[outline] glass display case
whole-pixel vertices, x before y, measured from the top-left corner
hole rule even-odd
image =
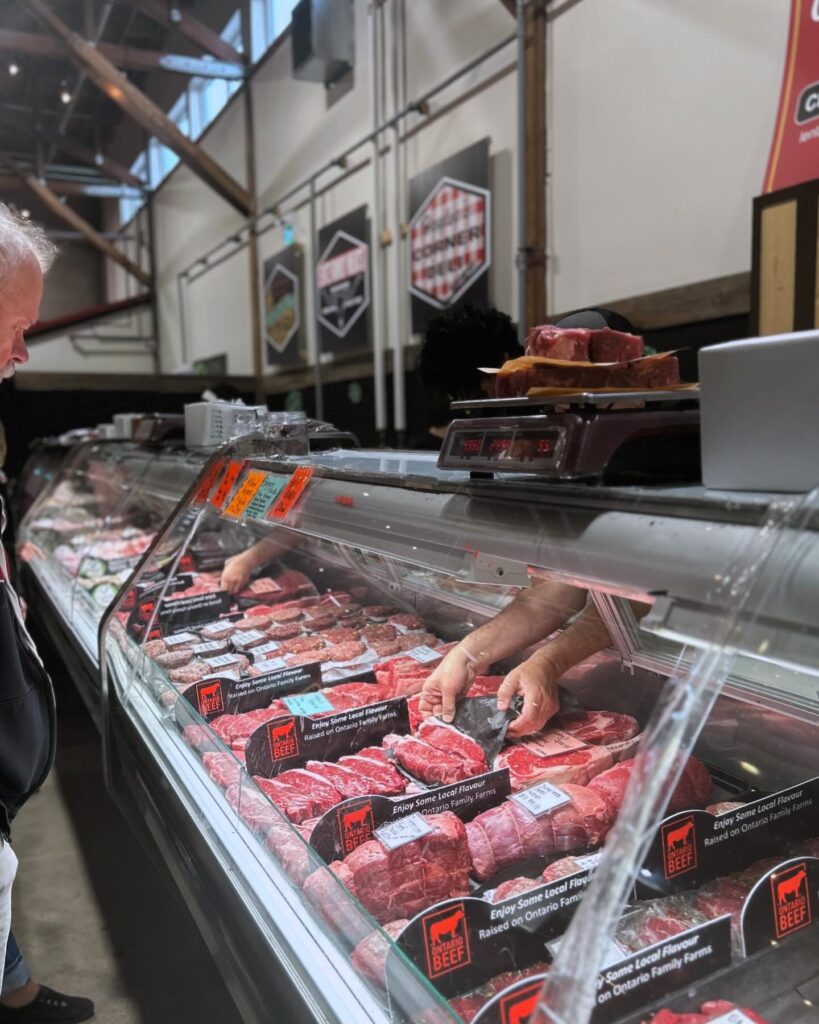
[[[488,481],[437,469],[434,455],[334,451],[306,458],[277,457],[262,438],[247,438],[210,458],[105,616],[100,632],[105,762],[109,787],[136,828],[159,846],[247,1021],[268,1021],[274,1005],[285,1016],[331,1022],[552,1020],[561,1024],[641,1022],[665,1006],[687,1011],[705,1002],[713,1019],[795,1024],[814,1020],[817,935],[812,926],[819,885],[819,767],[813,613],[819,592],[819,554],[811,517],[774,507],[764,495],[725,495],[694,488],[604,488],[548,485],[529,475]],[[453,723],[425,717],[450,678],[461,696]],[[511,708],[497,711],[501,686]]]
[[[66,657],[92,715],[99,721],[98,629],[104,612],[128,578],[203,465],[204,458],[174,445],[142,444],[129,441],[93,441],[76,446],[32,504],[19,526],[18,545],[26,571],[23,582],[40,620]]]

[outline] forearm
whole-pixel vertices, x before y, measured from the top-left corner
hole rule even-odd
[[[550,635],[585,605],[586,592],[580,588],[565,584],[546,582],[532,587],[521,593],[499,614],[469,635],[460,645],[469,657],[484,667],[519,652]]]
[[[610,646],[613,641],[594,604],[589,604],[579,617],[558,636],[538,650],[532,658],[548,667],[553,678],[557,679],[570,669],[592,655]]]
[[[253,570],[261,567],[272,561],[290,549],[289,545],[265,536],[241,554],[249,569]]]

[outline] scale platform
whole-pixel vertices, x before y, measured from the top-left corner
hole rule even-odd
[[[450,423],[438,462],[439,468],[466,470],[477,478],[503,474],[533,474],[553,480],[631,481],[666,480],[692,480],[700,478],[698,388],[668,391],[578,392],[569,395],[531,396],[452,402],[451,409],[467,415]]]

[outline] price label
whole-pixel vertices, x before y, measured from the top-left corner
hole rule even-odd
[[[170,648],[182,645],[198,642],[199,638],[197,635],[190,632],[182,632],[165,638],[166,647]]]
[[[203,635],[208,635],[214,638],[224,638],[228,636],[233,632],[235,628],[231,622],[216,621],[207,624],[201,627],[201,631]]]
[[[229,518],[238,519],[246,509],[258,491],[267,474],[260,470],[250,470],[242,482],[236,493],[225,510],[224,515]]]
[[[527,810],[537,818],[559,807],[571,802],[571,797],[563,790],[548,782],[544,782],[511,795],[511,799],[516,801],[520,806]]]
[[[302,716],[306,716],[335,710],[333,706],[324,694],[317,692],[313,692],[289,697],[283,697],[282,701],[291,713]]]
[[[258,630],[248,630],[246,631],[238,631],[232,635],[232,643],[237,649],[246,647],[264,639],[266,634]]]
[[[258,662],[254,664],[254,668],[258,671],[259,675],[264,675],[287,667],[285,660],[282,658],[272,658],[267,660]]]
[[[213,673],[205,676],[203,681],[214,679],[225,680],[225,679],[237,682],[240,680],[240,674],[238,670],[230,669],[232,670],[225,670],[221,672]]]
[[[255,662],[267,660],[269,656],[279,649],[280,645],[277,641],[271,641],[251,649],[247,652]]]
[[[215,492],[210,500],[212,506],[218,510],[222,509],[241,472],[243,465],[242,461],[238,460],[231,460],[228,465],[220,482]]]
[[[225,459],[222,457],[214,460],[212,464],[205,471],[194,497],[194,504],[202,504],[206,502],[216,481],[223,469],[225,464]]]
[[[532,752],[543,757],[549,757],[579,749],[585,748],[588,744],[572,735],[559,729],[550,729],[537,738],[524,740],[520,745]]]
[[[299,466],[285,486],[280,496],[270,510],[268,518],[280,520],[285,519],[302,495],[314,473],[313,468],[308,466]]]
[[[421,663],[426,664],[441,659],[442,655],[433,649],[425,645],[421,645],[405,652],[406,655]]]
[[[246,509],[245,516],[249,519],[261,519],[265,516],[273,502],[277,499],[284,487],[285,478],[266,473],[264,479]]]
[[[227,644],[223,641],[218,640],[196,645],[192,649],[193,655],[198,656],[213,654],[221,651],[225,651]]]
[[[239,661],[239,657],[235,654],[226,654],[216,657],[203,659],[208,666],[217,669],[237,664]]]
[[[735,1009],[726,1014],[711,1020],[710,1024],[753,1024],[750,1018],[739,1009]]]
[[[412,842],[434,831],[420,813],[415,813],[382,826],[374,831],[374,835],[386,849],[391,850]]]

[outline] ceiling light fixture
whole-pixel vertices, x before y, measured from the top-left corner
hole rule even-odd
[[[30,218],[31,214],[30,215],[30,210],[26,208],[25,208],[20,211],[22,218],[26,219],[26,220]]]
[[[71,102],[72,96],[70,92],[65,88],[63,88],[60,95],[61,102],[66,105],[67,105]]]
[[[11,76],[15,76],[19,73],[20,69],[16,63],[12,62],[8,67],[8,71]]]

